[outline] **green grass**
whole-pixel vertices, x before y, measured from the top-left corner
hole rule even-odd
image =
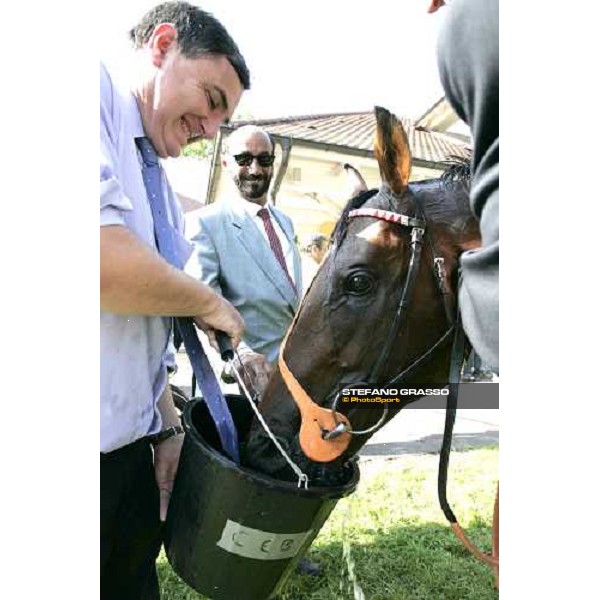
[[[498,600],[491,569],[474,559],[458,542],[449,528],[437,501],[437,456],[423,455],[365,462],[361,466],[361,482],[353,495],[340,501],[313,544],[307,556],[323,565],[324,573],[320,578],[292,575],[279,598],[283,600],[353,600],[352,581],[358,582],[368,600]],[[498,473],[498,451],[496,447],[451,453],[448,495],[451,506],[468,536],[487,553],[491,547],[491,523]],[[163,600],[201,600],[205,599],[185,585],[173,572],[162,553],[158,565]]]

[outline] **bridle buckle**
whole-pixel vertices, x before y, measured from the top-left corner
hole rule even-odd
[[[435,257],[434,260],[434,264],[438,277],[440,280],[444,280],[446,275],[445,266],[445,259],[442,257]]]
[[[414,243],[419,243],[421,242],[424,235],[425,231],[423,228],[417,227],[413,227],[411,233],[411,241],[414,245]]]

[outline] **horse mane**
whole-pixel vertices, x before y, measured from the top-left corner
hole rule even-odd
[[[445,184],[449,184],[453,182],[459,182],[470,186],[471,174],[471,161],[470,157],[465,158],[455,155],[449,155],[447,160],[442,163],[448,166],[439,179]]]

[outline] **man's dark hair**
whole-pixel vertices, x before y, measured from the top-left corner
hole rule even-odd
[[[156,26],[162,23],[171,23],[177,31],[177,39],[179,50],[184,57],[192,59],[205,55],[221,55],[226,57],[236,72],[244,89],[250,89],[250,75],[247,65],[236,44],[222,24],[211,14],[186,2],[165,2],[151,9],[129,33],[129,37],[136,49],[142,48],[149,40]]]

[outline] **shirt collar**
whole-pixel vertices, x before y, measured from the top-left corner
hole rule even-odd
[[[247,213],[252,217],[256,217],[258,212],[262,208],[267,208],[271,213],[271,206],[269,201],[266,202],[264,206],[246,200],[238,196],[236,199],[236,203]]]
[[[134,138],[143,137],[147,137],[144,129],[140,111],[136,99],[132,90],[133,88],[132,84],[134,80],[132,74],[133,73],[131,64],[127,63],[117,67],[109,61],[105,65],[115,67],[109,69],[114,86],[122,101],[122,112],[123,118],[127,124],[127,128]]]
[[[128,122],[130,123],[132,133],[134,138],[146,136],[143,125],[138,105],[134,93],[130,92],[125,95],[125,107],[124,109],[127,115]]]

